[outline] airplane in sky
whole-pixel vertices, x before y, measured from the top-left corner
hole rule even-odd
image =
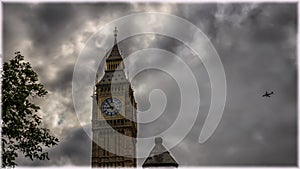
[[[270,95],[274,94],[274,92],[273,91],[269,93],[266,91],[267,92],[263,95],[261,96],[264,97],[272,97]]]

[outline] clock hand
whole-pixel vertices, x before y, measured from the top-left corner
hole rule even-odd
[[[106,101],[108,104],[111,110],[112,109],[115,107],[113,106],[106,100]]]

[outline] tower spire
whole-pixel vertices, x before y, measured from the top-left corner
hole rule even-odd
[[[106,70],[113,71],[119,69],[124,69],[124,65],[122,56],[121,55],[120,51],[118,47],[117,39],[117,35],[118,31],[116,26],[114,31],[114,41],[115,41],[113,46],[111,50],[110,50],[106,56]]]
[[[115,43],[114,41],[114,44],[118,43],[117,42],[117,35],[118,31],[116,26],[114,32]]]

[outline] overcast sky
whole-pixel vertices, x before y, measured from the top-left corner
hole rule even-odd
[[[199,134],[210,106],[211,92],[208,74],[201,60],[187,47],[179,41],[171,37],[147,34],[131,37],[119,43],[120,48],[126,60],[126,67],[131,75],[140,65],[162,63],[168,68],[178,64],[175,59],[164,57],[158,58],[148,54],[141,59],[137,57],[129,57],[132,53],[143,49],[152,48],[164,49],[177,55],[189,66],[196,78],[199,87],[201,103],[195,125],[182,142],[170,150],[180,166],[225,165],[249,165],[253,166],[286,165],[296,165],[297,157],[296,135],[297,127],[296,72],[297,7],[297,3],[226,3],[182,4],[120,3],[53,3],[49,4],[29,3],[3,3],[3,42],[4,62],[13,57],[15,51],[20,51],[32,65],[39,76],[40,82],[44,84],[49,93],[46,98],[34,100],[42,107],[40,113],[43,118],[44,125],[50,129],[61,140],[58,146],[50,150],[50,161],[32,161],[18,158],[19,165],[33,166],[40,165],[90,165],[90,139],[80,125],[79,120],[83,122],[88,131],[90,127],[90,112],[86,112],[85,116],[77,118],[72,99],[72,79],[76,60],[89,39],[101,26],[123,16],[143,11],[160,12],[176,15],[185,19],[197,26],[209,39],[214,46],[219,55],[225,70],[227,85],[226,103],[222,119],[217,129],[210,139],[202,145],[198,143]],[[139,137],[147,137],[157,135],[170,127],[176,118],[180,108],[180,92],[177,82],[168,74],[158,70],[149,70],[138,74],[132,81],[139,110],[144,111],[150,108],[149,93],[154,89],[160,89],[164,92],[168,102],[162,115],[156,121],[139,125]],[[82,99],[87,101],[86,110],[91,110],[91,88],[85,91]],[[109,50],[109,44],[99,44],[99,51],[90,51],[101,58],[106,54],[100,49]],[[171,135],[163,140],[167,148],[178,135]],[[159,22],[154,19],[154,23],[165,28],[173,27],[171,22]],[[271,98],[261,97],[266,90],[275,91]],[[135,21],[132,26],[142,30],[145,25],[139,25],[139,21]],[[114,38],[112,32],[103,32],[110,38]],[[181,67],[171,73],[180,73]],[[120,34],[123,27],[118,27]],[[181,124],[186,126],[189,121]],[[149,147],[143,151],[150,151]],[[188,109],[185,114],[189,116]],[[176,31],[176,27],[171,30]]]

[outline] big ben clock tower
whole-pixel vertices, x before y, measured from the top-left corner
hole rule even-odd
[[[114,36],[115,40],[113,48],[106,54],[106,58],[105,71],[104,75],[100,81],[96,80],[96,88],[93,97],[92,128],[93,135],[92,152],[92,160],[91,158],[92,167],[136,167],[136,138],[137,134],[136,117],[136,104],[131,85],[125,74],[123,59],[119,50],[117,42],[117,30],[115,27]],[[129,136],[127,137],[121,137],[123,136]]]

